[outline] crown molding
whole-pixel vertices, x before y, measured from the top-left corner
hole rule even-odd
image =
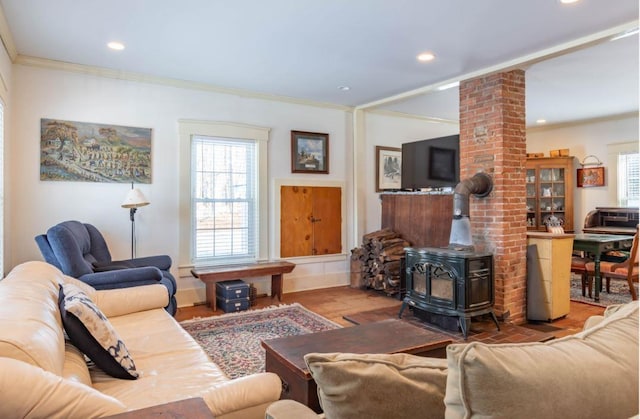
[[[558,129],[603,122],[615,121],[639,117],[639,111],[628,112],[619,114],[571,121],[553,124],[549,124],[530,126],[526,127],[527,132],[539,132]]]
[[[432,123],[437,123],[454,125],[459,126],[459,120],[454,120],[442,118],[432,117],[396,111],[379,109],[362,109],[367,113],[399,118],[404,118],[417,120],[421,120]]]
[[[273,101],[299,105],[351,112],[353,107],[313,101],[264,93],[252,92],[246,90],[227,88],[205,83],[188,81],[133,72],[115,70],[101,67],[84,65],[18,54],[14,60],[15,64],[77,73],[121,80],[161,85],[179,88],[212,92],[262,100]]]
[[[7,53],[13,63],[18,55],[13,38],[3,9],[0,5],[0,38]]]

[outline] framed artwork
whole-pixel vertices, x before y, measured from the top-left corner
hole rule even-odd
[[[380,146],[376,146],[375,150],[376,156],[376,192],[381,192],[387,190],[397,190],[401,189],[401,165],[402,163],[401,148],[397,148]]]
[[[587,168],[577,169],[577,187],[590,187],[605,186],[605,167],[593,167],[591,168]]]
[[[82,181],[89,182],[136,183],[151,184],[151,141],[152,129],[144,128],[49,119],[42,118],[40,130],[40,179],[44,181]]]
[[[292,173],[314,173],[329,174],[329,134],[298,131],[291,131],[291,153]]]

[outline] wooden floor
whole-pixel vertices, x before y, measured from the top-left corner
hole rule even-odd
[[[373,290],[360,290],[345,286],[318,290],[306,291],[284,294],[282,302],[270,297],[258,297],[253,309],[262,308],[273,305],[299,303],[308,309],[344,326],[353,326],[353,324],[342,317],[379,308],[401,307],[400,301]],[[565,317],[552,322],[551,325],[562,330],[551,332],[555,337],[560,337],[578,332],[582,329],[585,320],[590,316],[602,314],[605,308],[598,306],[575,302],[571,302],[570,313]],[[201,305],[190,307],[179,307],[175,317],[179,322],[197,317],[208,317],[223,314],[220,308],[214,313],[209,306]]]

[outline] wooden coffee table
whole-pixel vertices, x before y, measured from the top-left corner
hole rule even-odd
[[[445,349],[452,341],[449,336],[417,327],[397,319],[388,320],[310,334],[265,340],[262,344],[266,351],[265,366],[266,371],[278,374],[283,383],[282,398],[293,399],[306,405],[318,413],[321,412],[317,394],[317,387],[308,370],[303,357],[308,353],[314,352],[327,353],[337,352],[348,353],[404,353],[434,357],[446,357]]]

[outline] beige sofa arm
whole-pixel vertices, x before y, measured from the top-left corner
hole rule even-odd
[[[282,388],[282,384],[280,378],[276,374],[267,372],[249,375],[218,384],[202,396],[212,412],[216,417],[221,416],[225,416],[233,412],[260,406],[263,412],[266,407],[280,398]]]
[[[23,362],[9,358],[0,357],[0,394],[2,394],[2,403],[0,403],[0,417],[5,418],[15,417],[52,418],[93,418],[125,412],[126,408],[121,402],[90,387],[72,380],[67,380],[59,376]]]
[[[294,400],[281,400],[272,404],[268,407],[265,415],[265,419],[318,419],[324,416],[322,415],[318,415],[310,408]]]
[[[169,299],[166,287],[160,284],[147,285],[134,287],[105,290],[97,290],[85,283],[75,278],[65,275],[64,282],[75,285],[85,292],[89,297],[100,309],[106,317],[112,317],[164,307],[168,305]]]

